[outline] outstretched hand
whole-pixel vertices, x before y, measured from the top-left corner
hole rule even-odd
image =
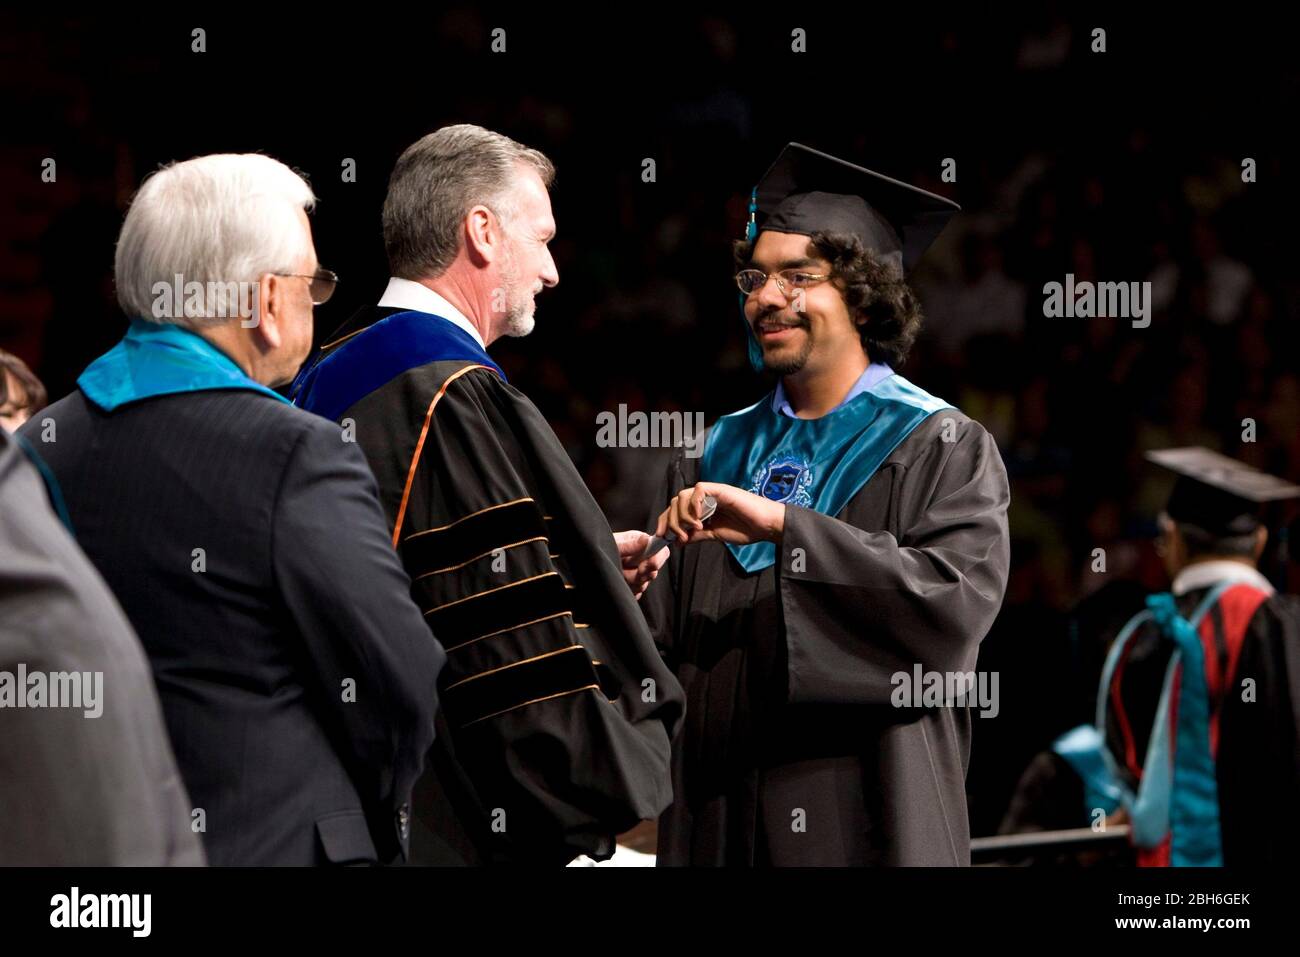
[[[779,541],[784,531],[785,505],[733,486],[708,482],[700,482],[679,492],[660,516],[656,526],[656,535],[675,538],[683,544],[713,540],[740,545],[763,541]],[[700,520],[706,494],[716,499],[716,511],[706,523]]]
[[[642,558],[642,554],[651,541],[651,536],[637,529],[613,533],[622,564],[624,579],[638,601],[669,557],[669,550],[666,546],[653,556]]]

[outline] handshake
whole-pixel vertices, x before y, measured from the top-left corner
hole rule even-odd
[[[761,541],[779,541],[784,529],[785,505],[730,485],[702,482],[680,491],[659,516],[653,536],[645,532],[634,530],[615,532],[614,537],[628,586],[639,600],[667,561],[671,543],[690,544],[702,541],[716,541],[741,545]]]

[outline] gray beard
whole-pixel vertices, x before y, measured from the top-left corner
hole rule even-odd
[[[529,335],[535,327],[534,298],[522,289],[513,253],[510,252],[503,269],[503,277],[507,299],[502,335],[509,337],[523,337]]]
[[[535,327],[535,320],[533,302],[530,297],[518,302],[510,302],[504,325],[504,335],[511,337],[523,337],[529,335]]]

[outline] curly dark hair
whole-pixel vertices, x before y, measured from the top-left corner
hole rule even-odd
[[[884,362],[896,370],[903,365],[922,325],[922,312],[918,298],[892,264],[879,259],[868,250],[857,236],[843,233],[814,232],[810,237],[810,255],[813,250],[831,264],[832,280],[840,291],[858,329],[862,344],[871,361]],[[751,261],[754,242],[741,239],[732,246],[736,267],[741,269]]]

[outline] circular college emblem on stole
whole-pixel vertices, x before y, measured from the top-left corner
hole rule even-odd
[[[811,491],[812,474],[809,462],[786,453],[773,459],[752,474],[750,491],[773,501],[810,508],[812,503]]]

